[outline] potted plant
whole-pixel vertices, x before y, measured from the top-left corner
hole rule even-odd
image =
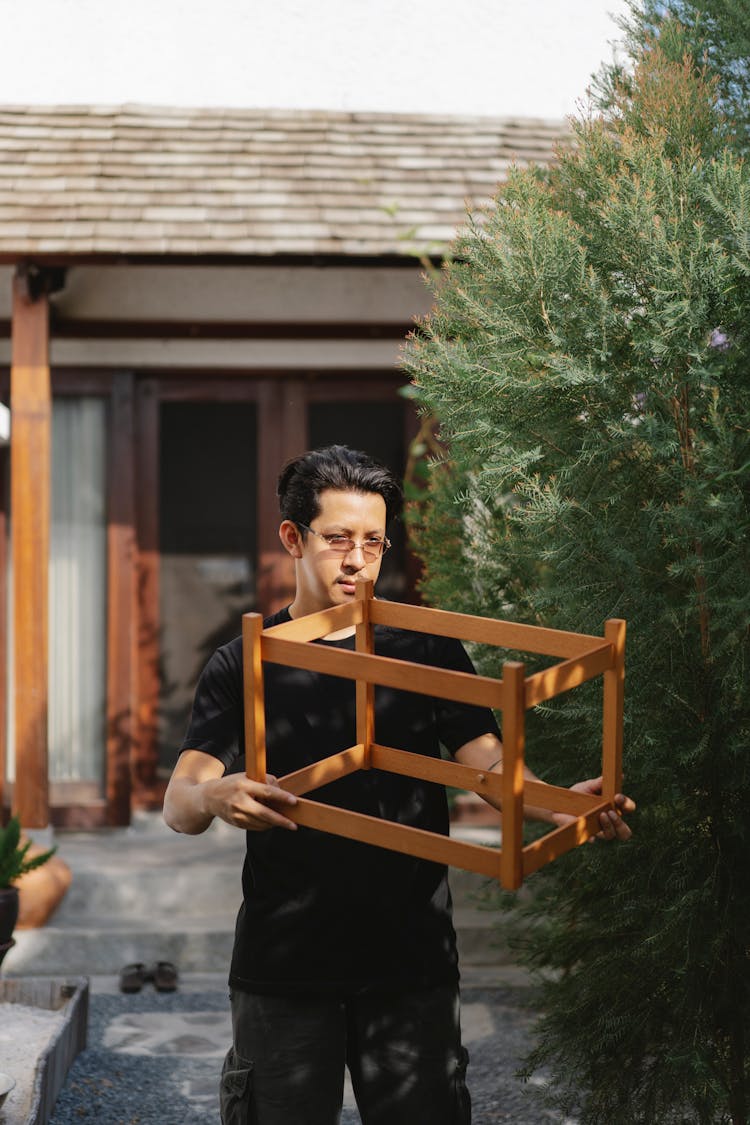
[[[0,964],[7,950],[14,944],[12,936],[17,922],[19,909],[19,894],[16,882],[20,877],[46,863],[55,852],[55,848],[30,856],[31,841],[22,839],[19,817],[15,815],[10,818],[5,828],[0,827]]]

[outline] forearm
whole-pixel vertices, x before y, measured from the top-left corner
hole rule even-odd
[[[172,777],[165,795],[163,813],[165,821],[170,828],[177,832],[191,835],[203,833],[211,824],[215,815],[210,809],[210,789],[213,779],[198,781],[189,777]]]
[[[487,734],[466,744],[457,751],[455,757],[462,764],[489,773],[501,773],[503,763],[502,744],[493,734]],[[536,806],[524,804],[524,815],[525,819],[554,823],[553,814],[547,810]],[[481,794],[484,800],[502,813],[501,800],[491,795]],[[525,765],[523,773],[525,780],[542,781]]]

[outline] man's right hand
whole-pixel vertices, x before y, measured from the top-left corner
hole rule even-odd
[[[296,797],[280,788],[275,777],[267,775],[266,784],[238,774],[224,776],[215,780],[210,780],[203,783],[205,809],[212,816],[217,816],[229,824],[250,831],[263,831],[276,826],[296,831],[297,825],[282,814],[279,810],[296,804]]]
[[[225,775],[222,762],[210,755],[198,750],[186,750],[180,755],[167,788],[164,803],[164,818],[167,824],[176,831],[189,834],[199,834],[206,830],[214,818],[218,817],[233,826],[250,831],[261,831],[276,827],[295,830],[298,825],[283,815],[283,807],[290,808],[296,803],[296,797],[280,788],[275,777],[268,775],[265,782],[254,781],[242,774]]]

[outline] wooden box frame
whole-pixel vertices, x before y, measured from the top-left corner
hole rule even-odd
[[[357,600],[265,629],[260,613],[243,615],[246,772],[251,779],[266,780],[266,764],[263,662],[270,662],[356,680],[356,745],[278,779],[281,787],[299,796],[296,806],[283,812],[296,823],[497,878],[505,889],[516,890],[527,876],[597,833],[601,812],[614,808],[614,796],[621,791],[625,621],[607,620],[603,637],[566,632],[374,599],[371,581],[358,586]],[[498,850],[317,802],[301,795],[355,771],[375,768],[490,795],[502,803],[502,848]],[[503,770],[490,772],[377,744],[374,740],[374,685],[379,685],[487,707],[503,712]],[[525,711],[602,674],[603,680],[602,795],[594,796],[524,778]],[[505,661],[501,680],[374,655],[373,626],[378,624],[562,658],[548,669],[526,676],[524,663]],[[572,815],[577,819],[524,847],[522,837],[524,804]],[[307,643],[353,625],[355,629],[355,652]]]

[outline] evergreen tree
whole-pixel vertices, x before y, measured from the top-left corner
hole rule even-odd
[[[549,1067],[552,1100],[586,1125],[748,1122],[748,1064],[750,1025],[750,539],[750,174],[732,147],[715,77],[652,43],[637,56],[627,80],[612,83],[608,110],[575,123],[573,144],[550,170],[515,170],[480,223],[468,223],[435,287],[435,305],[406,347],[405,364],[425,408],[438,417],[447,457],[432,464],[426,490],[412,510],[413,533],[425,562],[424,593],[444,607],[598,634],[608,616],[628,619],[625,755],[626,789],[640,804],[628,845],[580,848],[538,874],[524,919],[524,958],[540,971],[541,1015],[529,1068]],[[601,696],[596,685],[585,685],[530,715],[529,762],[546,779],[567,785],[595,770],[600,759]],[[484,650],[477,655],[483,669],[497,675],[507,654]]]
[[[688,53],[716,79],[720,105],[727,116],[734,122],[734,145],[746,155],[750,150],[750,4],[745,0],[630,0],[629,15],[619,21],[631,56],[658,39],[662,50],[669,58],[679,62]],[[594,88],[605,103],[610,101],[613,84],[621,83],[628,73],[626,67],[614,63],[603,66]]]

